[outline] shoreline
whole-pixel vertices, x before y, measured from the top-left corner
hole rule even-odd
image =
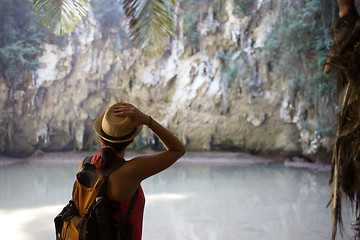
[[[241,152],[226,152],[214,151],[216,152],[208,151],[195,152],[189,151],[176,163],[179,164],[184,163],[201,164],[224,165],[228,165],[247,166],[257,164],[262,164],[277,163],[282,164],[286,167],[299,168],[304,168],[316,171],[330,171],[332,165],[330,164],[319,162],[309,162],[304,158],[298,157],[288,158],[280,156],[259,156]],[[93,151],[79,152],[70,151],[64,152],[50,152],[46,153],[39,151],[33,154],[32,156],[24,158],[17,158],[2,156],[0,154],[0,167],[10,166],[8,165],[31,162],[32,163],[70,163],[79,162],[87,156],[95,155],[97,152]],[[138,152],[132,151],[128,151],[125,157],[127,159],[131,158],[137,155],[144,154],[144,155],[149,154],[156,153],[156,151],[147,150]]]

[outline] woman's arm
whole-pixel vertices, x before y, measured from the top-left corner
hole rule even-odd
[[[140,125],[147,125],[157,136],[161,141],[167,150],[157,154],[152,155],[140,156],[133,159],[128,162],[126,167],[129,172],[132,178],[139,183],[143,180],[151,176],[164,170],[169,167],[179,159],[186,152],[185,148],[178,138],[174,136],[174,135],[155,120],[150,117],[142,112],[132,105],[127,103],[125,103],[119,107],[114,109],[114,116],[127,116],[132,119],[132,123],[127,129],[132,129]]]

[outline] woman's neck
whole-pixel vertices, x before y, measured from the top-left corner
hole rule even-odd
[[[125,155],[126,149],[121,150],[123,151],[117,152],[116,151],[116,155],[119,156],[124,159]]]

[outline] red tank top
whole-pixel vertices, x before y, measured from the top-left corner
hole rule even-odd
[[[130,216],[130,221],[132,228],[132,240],[141,240],[142,234],[143,213],[144,209],[145,201],[145,197],[141,186],[139,186],[139,191],[135,206]],[[130,199],[126,201],[119,201],[112,199],[108,194],[108,196],[111,200],[110,204],[111,206],[111,212],[112,218],[115,222],[120,223],[122,219],[123,219],[127,212],[131,202],[131,199]],[[98,154],[94,156],[94,160],[93,162],[94,164],[98,161],[99,155],[100,154]]]

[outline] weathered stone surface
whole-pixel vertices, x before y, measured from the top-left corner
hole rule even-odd
[[[225,1],[226,15],[222,21],[214,18],[215,10],[210,7],[205,10],[207,16],[198,23],[199,33],[201,39],[199,49],[195,54],[186,52],[181,30],[171,49],[162,56],[152,59],[143,56],[140,51],[119,40],[117,36],[118,29],[107,30],[107,34],[103,33],[99,23],[90,11],[88,19],[77,26],[74,32],[65,38],[61,46],[54,43],[44,43],[42,47],[42,55],[39,59],[40,67],[35,71],[24,76],[22,88],[14,91],[14,96],[8,96],[8,90],[0,84],[0,107],[8,112],[5,135],[0,138],[0,152],[10,155],[27,156],[37,150],[48,151],[77,150],[93,150],[99,147],[98,140],[92,128],[93,122],[110,105],[118,101],[130,102],[176,133],[189,150],[240,150],[254,152],[301,152],[305,154],[316,154],[318,146],[330,150],[331,140],[317,139],[314,131],[305,128],[299,123],[303,120],[317,118],[307,111],[307,106],[290,94],[285,83],[286,76],[274,78],[270,68],[267,63],[255,59],[254,50],[263,48],[267,33],[271,30],[271,23],[278,13],[274,11],[264,12],[261,18],[253,19],[249,17],[239,18],[233,14],[233,1]],[[231,49],[233,53],[231,61],[243,54],[248,65],[239,65],[240,76],[228,83],[221,73],[224,63],[217,55],[219,50]],[[156,140],[150,131],[145,128],[135,147],[139,148],[149,145],[156,146]],[[250,75],[252,83],[250,91],[247,81]],[[258,1],[257,11],[263,1]],[[244,71],[252,71],[247,76]],[[249,66],[255,66],[251,69],[244,69]]]

